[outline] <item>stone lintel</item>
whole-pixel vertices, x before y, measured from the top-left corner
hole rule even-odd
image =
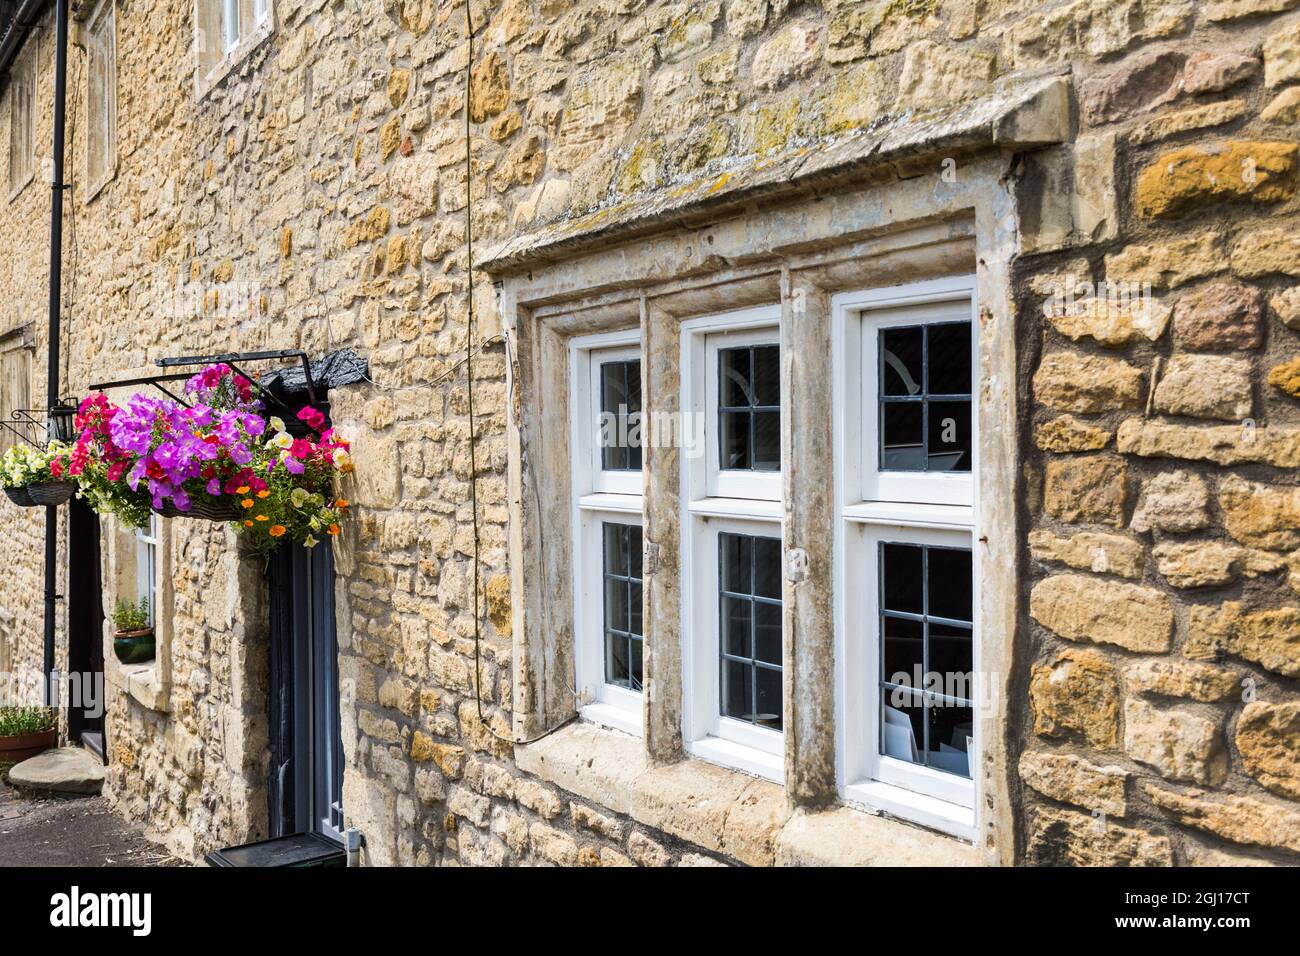
[[[899,114],[816,149],[807,146],[772,158],[750,157],[710,177],[666,188],[580,217],[566,219],[484,249],[475,267],[501,277],[544,263],[557,262],[592,249],[672,227],[689,227],[715,221],[757,200],[774,201],[807,195],[876,173],[902,160],[912,166],[928,158],[938,159],[998,149],[1006,151],[1033,149],[1065,142],[1070,134],[1070,87],[1068,74],[1054,74],[1009,78],[993,94],[953,107]]]

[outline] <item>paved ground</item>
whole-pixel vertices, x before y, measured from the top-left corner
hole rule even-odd
[[[140,827],[127,822],[111,811],[100,796],[29,796],[15,791],[0,774],[0,867],[19,866],[95,867],[168,865],[177,863],[163,848],[145,838]]]

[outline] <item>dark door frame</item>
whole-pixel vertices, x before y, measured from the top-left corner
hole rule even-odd
[[[92,686],[88,688],[82,678],[81,688],[94,694],[99,715],[90,715],[84,706],[68,706],[68,733],[70,742],[81,742],[105,759],[105,713],[106,699],[104,683],[104,624],[102,587],[100,523],[97,514],[83,501],[74,497],[69,504],[69,559],[67,612],[68,630],[68,675],[91,675]],[[68,700],[69,704],[86,702]]]

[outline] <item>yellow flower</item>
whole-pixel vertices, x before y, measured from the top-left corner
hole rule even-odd
[[[277,524],[270,527],[269,534],[273,537],[278,537],[283,536],[286,532],[286,528],[282,525]]]
[[[268,516],[263,514],[255,515],[256,520],[265,522],[269,520]]]
[[[241,506],[246,509],[251,509],[254,505],[254,500],[246,498],[241,501]]]

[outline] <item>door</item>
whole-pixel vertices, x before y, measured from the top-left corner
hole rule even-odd
[[[69,739],[80,742],[103,759],[104,753],[104,691],[103,670],[104,624],[101,584],[99,516],[83,501],[74,497],[69,503],[69,568],[67,609],[69,641],[68,678],[73,684],[66,689],[69,712]]]
[[[268,566],[271,624],[271,689],[270,712],[272,765],[268,783],[272,837],[312,831],[337,840],[342,840],[342,759],[334,601],[334,567],[331,547],[324,543],[309,549],[297,544],[282,546],[272,557]]]

